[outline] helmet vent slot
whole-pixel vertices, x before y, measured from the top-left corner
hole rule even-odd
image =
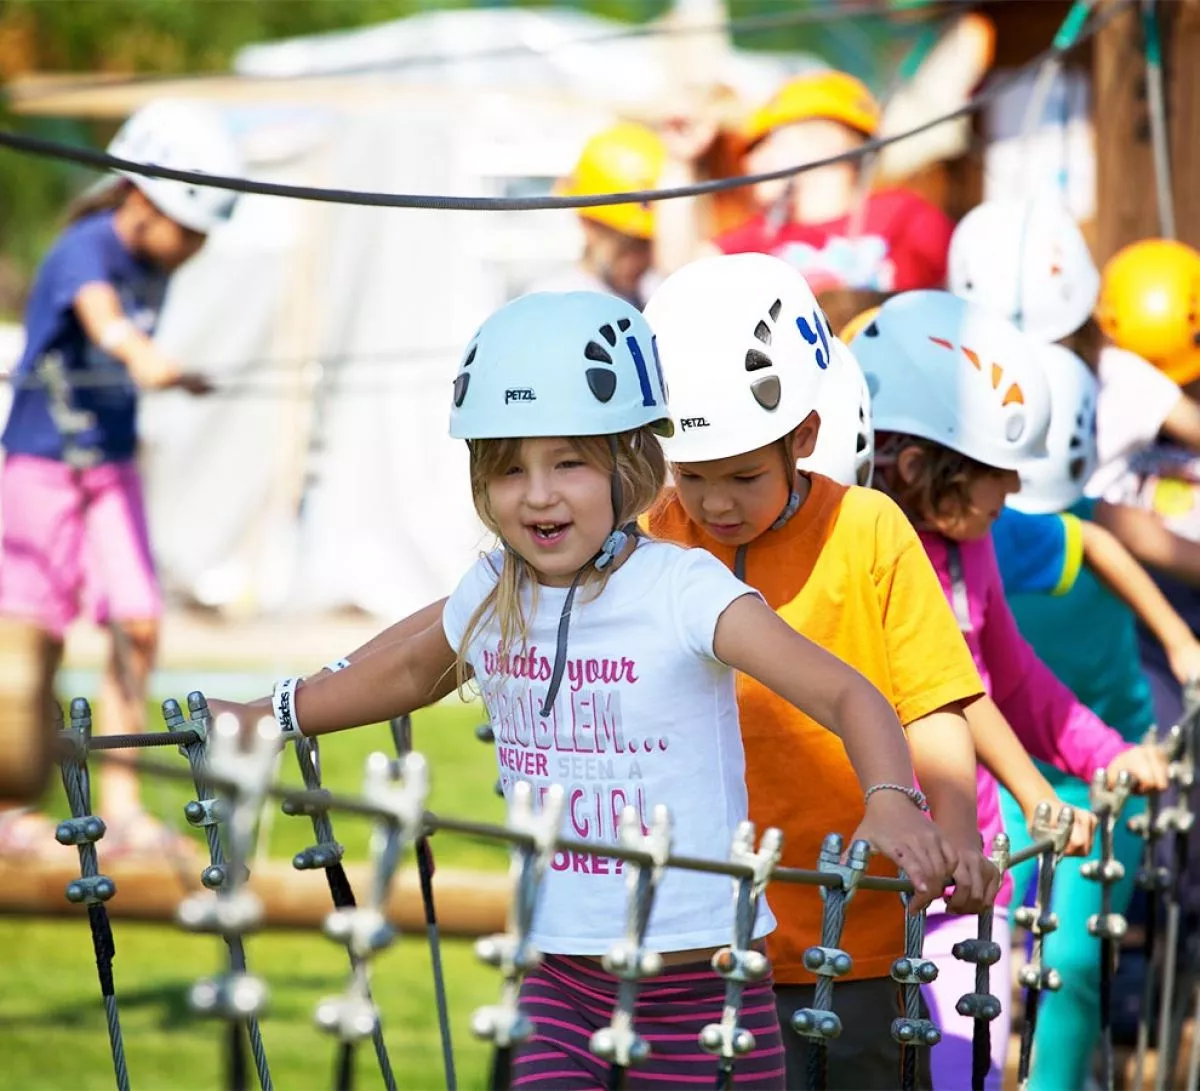
[[[586,359],[611,365],[613,362],[612,358],[608,351],[595,341],[592,341],[587,344],[584,354]]]
[[[775,410],[781,402],[781,389],[780,382],[777,376],[766,376],[755,381],[750,388],[757,403],[764,409],[771,411]]]
[[[605,403],[609,402],[615,392],[617,380],[614,372],[599,368],[589,368],[586,373],[587,382],[591,391],[598,401]]]

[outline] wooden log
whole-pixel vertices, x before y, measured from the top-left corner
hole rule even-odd
[[[446,935],[474,937],[504,930],[510,888],[506,873],[476,872],[438,867],[434,877],[434,894],[440,931]],[[101,871],[114,880],[118,893],[106,904],[113,919],[172,922],[181,900],[195,892],[206,893],[198,882],[198,869],[182,873],[165,862],[134,860],[106,863],[101,859]],[[326,879],[321,871],[298,871],[282,860],[253,865],[249,887],[264,901],[264,928],[282,929],[319,928],[332,907]],[[0,862],[0,915],[83,916],[86,910],[65,900],[65,887],[80,875],[65,852],[63,863],[18,865],[8,861]],[[398,872],[388,904],[388,918],[403,932],[424,932],[425,920],[416,868],[407,864]],[[369,865],[346,865],[346,872],[360,902],[368,892],[371,875]]]
[[[1159,234],[1144,64],[1137,6],[1116,17],[1097,37],[1094,55],[1093,105],[1097,148],[1098,220],[1095,256],[1101,264],[1127,243]],[[1158,2],[1177,237],[1193,246],[1200,244],[1200,189],[1194,184],[1200,165],[1200,66],[1195,62],[1200,48],[1200,4],[1193,0],[1180,3]]]
[[[48,677],[43,675],[42,665],[49,660],[48,639],[33,625],[10,619],[0,619],[0,799],[7,803],[35,801],[46,788],[51,770],[51,696]]]

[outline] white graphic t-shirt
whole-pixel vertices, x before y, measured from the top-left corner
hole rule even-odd
[[[666,804],[672,816],[675,854],[727,859],[736,825],[747,817],[747,794],[733,671],[713,657],[713,639],[718,618],[733,600],[754,592],[707,552],[643,539],[597,597],[578,591],[570,623],[566,668],[549,718],[539,715],[554,665],[557,629],[567,589],[540,585],[526,648],[506,658],[498,655],[498,627],[485,624],[467,654],[491,718],[502,785],[508,797],[515,781],[530,781],[539,800],[554,783],[566,789],[563,837],[617,844],[619,817],[627,804],[638,808],[646,832],[655,805]],[[599,855],[559,852],[546,873],[534,922],[533,941],[546,953],[600,955],[624,933],[627,889],[621,861]],[[673,952],[728,943],[733,925],[733,883],[729,878],[668,869],[658,888],[645,942],[650,949]],[[442,621],[449,644],[458,649],[471,616],[493,586],[503,555],[497,550],[469,570],[446,604]],[[776,922],[763,901],[753,936],[769,934]]]

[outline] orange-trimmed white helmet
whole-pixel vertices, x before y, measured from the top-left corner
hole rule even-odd
[[[929,439],[993,469],[1018,470],[1035,458],[1045,457],[1050,414],[1049,390],[1030,338],[991,311],[941,291],[910,291],[891,298],[850,346],[870,385],[875,430]]]

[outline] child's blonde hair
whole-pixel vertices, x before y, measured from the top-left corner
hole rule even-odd
[[[876,476],[914,523],[927,522],[931,517],[956,518],[966,514],[970,507],[970,489],[979,479],[1002,472],[929,439],[904,434],[880,433],[877,437]],[[901,452],[910,448],[918,449],[921,457],[917,471],[911,481],[906,481],[900,473],[897,464]]]
[[[617,478],[621,503],[614,522],[617,527],[626,525],[648,510],[662,489],[666,475],[666,465],[662,450],[649,425],[613,436],[572,437],[568,440],[586,463]],[[496,583],[469,620],[458,650],[457,675],[460,689],[467,680],[466,652],[481,628],[494,618],[500,633],[499,655],[504,656],[525,647],[528,622],[521,605],[521,591],[528,581],[532,595],[531,612],[537,609],[537,583],[531,565],[506,545]],[[500,530],[488,502],[488,485],[512,463],[519,450],[521,438],[475,440],[470,442],[470,478],[474,505],[481,521],[499,537]],[[602,571],[589,566],[580,577],[580,586],[589,588],[592,599],[602,591],[612,571],[611,565]]]

